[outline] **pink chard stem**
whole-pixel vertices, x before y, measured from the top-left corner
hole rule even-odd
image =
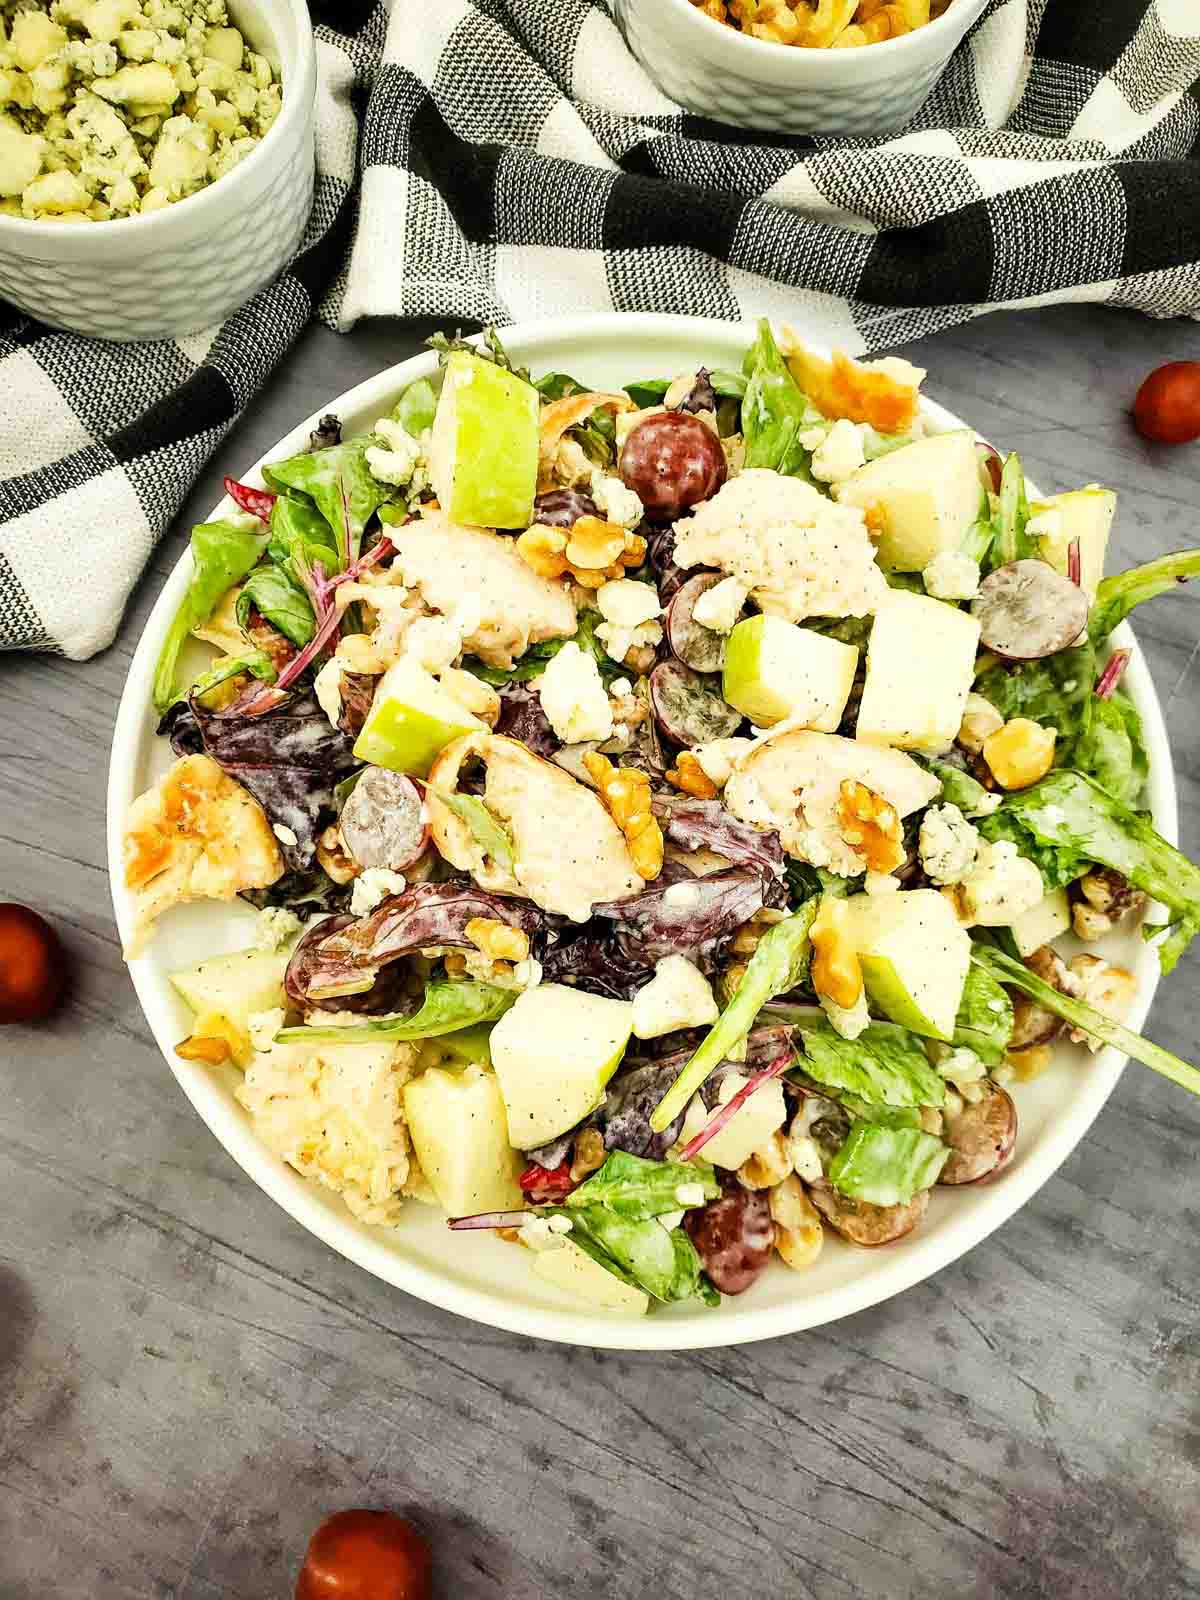
[[[269,520],[277,495],[269,490],[255,488],[240,482],[227,475],[223,481],[225,492],[243,511],[255,516],[264,522]]]
[[[1113,652],[1101,674],[1094,691],[1097,697],[1103,699],[1110,698],[1118,686],[1131,657],[1131,651],[1127,649],[1118,649]]]
[[[1079,539],[1072,539],[1068,545],[1067,558],[1067,577],[1077,586],[1081,586],[1081,556],[1080,543]]]
[[[520,1226],[530,1215],[529,1211],[517,1210],[518,1211],[484,1213],[448,1219],[448,1227],[454,1231],[493,1230]]]

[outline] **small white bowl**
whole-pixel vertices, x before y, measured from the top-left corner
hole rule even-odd
[[[985,8],[989,0],[954,0],[943,16],[908,34],[875,45],[841,49],[804,49],[761,40],[711,20],[687,0],[614,0],[617,18],[630,49],[652,79],[673,100],[691,112],[719,122],[792,134],[839,134],[869,136],[892,132],[906,124],[925,102],[960,41]]]
[[[279,273],[299,243],[311,206],[314,176],[315,45],[305,0],[232,0],[230,15],[255,49],[280,66],[283,94],[281,112],[256,150],[229,173],[191,197],[154,213],[77,226],[0,215],[0,295],[40,321],[87,335],[123,341],[177,337],[221,322]]]

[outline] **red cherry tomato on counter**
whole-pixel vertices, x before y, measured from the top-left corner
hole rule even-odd
[[[408,1523],[391,1512],[360,1509],[335,1513],[322,1522],[310,1540],[295,1591],[295,1600],[430,1600],[431,1558],[429,1543]]]
[[[66,973],[65,955],[58,937],[51,925],[37,913],[23,906],[8,903],[0,905],[0,1023],[37,1022],[49,1017],[57,1008],[62,998]]]
[[[1135,399],[1134,418],[1138,431],[1150,441],[1168,444],[1180,444],[1200,438],[1200,361],[1177,361],[1165,364],[1151,373],[1142,384]]]

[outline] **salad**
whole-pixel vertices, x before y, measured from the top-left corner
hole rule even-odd
[[[329,415],[302,452],[263,467],[264,488],[225,480],[234,510],[193,530],[191,579],[156,666],[154,708],[175,762],[130,808],[125,863],[134,957],[174,905],[240,897],[260,909],[254,946],[171,975],[194,1020],[178,1055],[235,1075],[236,1093],[266,1145],[372,1225],[395,1226],[410,1200],[440,1205],[453,1231],[489,1229],[547,1280],[613,1312],[745,1292],[774,1257],[803,1273],[833,1233],[861,1247],[896,1241],[920,1224],[933,1189],[991,1179],[1013,1155],[1020,1084],[1048,1068],[1055,1040],[1114,1046],[1197,1094],[1200,1071],[1124,1027],[1136,980],[1095,945],[1157,905],[1145,929],[1168,972],[1200,925],[1200,871],[1155,831],[1140,803],[1149,763],[1113,631],[1135,606],[1200,572],[1200,549],[1104,575],[1116,496],[1096,485],[1030,504],[1020,464],[963,430],[929,432],[919,402],[921,371],[902,360],[825,359],[762,322],[738,372],[704,368],[632,380],[615,393],[516,366],[492,331],[478,344],[438,336],[438,374],[411,384],[368,434],[348,439]],[[193,639],[217,651],[200,671],[185,670]]]

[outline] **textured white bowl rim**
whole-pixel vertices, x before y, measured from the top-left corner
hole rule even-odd
[[[720,1313],[700,1309],[686,1320],[650,1315],[626,1320],[520,1304],[455,1282],[387,1248],[346,1214],[333,1214],[314,1189],[277,1161],[215,1083],[173,1054],[178,1031],[168,984],[145,956],[129,964],[136,993],[165,1059],[203,1120],[246,1173],[292,1217],[345,1257],[418,1298],[478,1322],[510,1332],[596,1348],[636,1350],[675,1350],[720,1347],[774,1337],[826,1324],[872,1306],[927,1278],[994,1231],[1041,1187],[1074,1150],[1114,1089],[1127,1058],[1108,1047],[1080,1075],[1068,1110],[1026,1159],[980,1191],[972,1211],[871,1255],[877,1269],[849,1285],[806,1296],[803,1275],[796,1275],[796,1300],[783,1306],[751,1307],[727,1299]],[[185,550],[158,597],[132,659],[114,730],[107,797],[107,823],[110,881],[118,925],[125,935],[132,923],[121,875],[122,839],[138,754],[150,714],[151,686],[159,645],[189,581],[190,555]],[[609,337],[624,342],[657,336],[693,343],[698,356],[748,341],[750,325],[709,319],[633,313],[534,321],[502,330],[507,347],[523,359],[536,361],[539,345]],[[434,370],[437,358],[427,353],[389,368],[318,408],[240,477],[261,485],[260,464],[302,448],[323,413],[384,412],[407,383]],[[1155,825],[1173,842],[1176,838],[1176,801],[1169,746],[1157,697],[1140,651],[1134,651],[1125,682],[1142,716],[1151,767],[1150,799]],[[1155,951],[1144,945],[1134,960],[1140,987],[1129,1027],[1142,1027],[1160,976]],[[938,405],[926,401],[924,411],[939,430],[968,425]],[[1134,636],[1124,624],[1116,642],[1130,647]],[[225,499],[213,515],[233,509]]]
[[[0,242],[9,239],[19,247],[21,242],[42,244],[51,237],[57,240],[70,230],[72,238],[99,240],[127,237],[131,228],[136,228],[147,249],[162,241],[159,236],[172,225],[170,220],[184,214],[190,223],[198,221],[204,209],[228,204],[238,189],[253,184],[271,148],[283,137],[284,130],[308,113],[299,94],[290,94],[285,81],[280,112],[255,149],[230,172],[191,195],[157,211],[92,223],[82,231],[47,220],[18,218],[0,213]],[[288,78],[299,86],[309,80],[315,56],[315,43],[306,0],[270,0],[292,14],[297,32],[296,62]]]
[[[958,6],[965,10],[973,3],[980,12],[987,0],[955,0],[941,16],[906,34],[843,51],[798,47],[778,41],[761,39],[709,18],[690,0],[659,0],[681,19],[686,15],[689,20],[684,26],[702,26],[709,29],[721,28],[730,38],[732,50],[746,52],[745,63],[748,68],[757,56],[764,60],[764,52],[777,57],[781,51],[809,62],[836,55],[851,54],[869,51],[873,59],[880,59],[886,54],[894,64],[900,65],[906,52],[928,47],[943,34],[959,28],[959,18],[953,14]]]

